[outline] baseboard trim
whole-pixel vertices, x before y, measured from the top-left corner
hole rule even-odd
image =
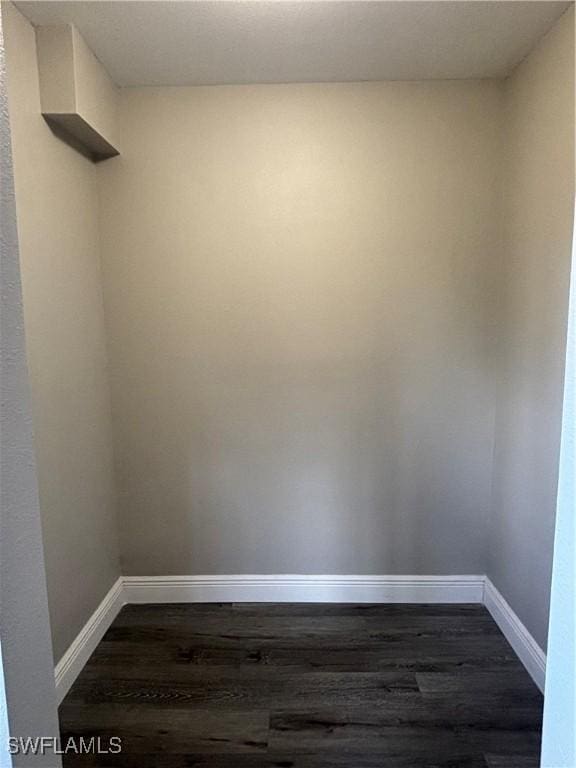
[[[124,593],[123,580],[120,576],[108,592],[92,615],[58,663],[55,668],[56,691],[58,704],[60,704],[105,633],[116,617],[124,604]]]
[[[546,669],[546,655],[536,641],[505,599],[497,589],[488,577],[485,577],[484,604],[532,678],[542,693],[544,692]]]
[[[125,604],[160,603],[243,602],[421,603],[483,603],[486,607],[540,690],[544,691],[546,656],[518,617],[487,576],[479,575],[399,576],[353,575],[193,575],[189,576],[123,576],[116,581],[55,668],[57,699],[61,702],[107,630]]]
[[[195,575],[183,576],[124,577],[125,600],[129,603],[228,602],[296,602],[387,603],[475,603],[483,601],[484,576],[384,576],[284,575]]]

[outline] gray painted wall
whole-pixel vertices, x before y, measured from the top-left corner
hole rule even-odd
[[[546,647],[558,469],[574,194],[574,9],[568,11],[506,83],[505,145],[503,175],[504,268],[501,273],[501,307],[499,335],[496,441],[494,462],[493,509],[489,537],[487,573],[542,647]]]
[[[483,573],[491,468],[493,419],[493,273],[499,245],[495,194],[500,145],[501,81],[123,89],[120,108],[124,153],[100,166],[102,247],[120,499],[123,567],[127,574],[229,573]]]
[[[3,22],[0,16],[0,379],[0,606],[1,610],[0,631],[10,730],[13,736],[44,735],[58,735],[56,703],[41,533],[25,346],[9,125],[4,48]],[[60,758],[49,755],[42,757],[15,757],[14,764],[31,768],[42,765],[54,767],[60,765]],[[0,756],[6,748],[2,744]]]
[[[55,136],[41,115],[35,31],[31,25],[11,3],[2,3],[7,33],[7,62],[22,280],[46,568],[55,662],[61,657],[120,574],[112,448],[112,431],[101,277],[97,168],[93,163]]]

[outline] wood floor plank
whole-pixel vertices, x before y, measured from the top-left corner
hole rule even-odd
[[[129,707],[114,705],[95,705],[83,706],[66,704],[60,711],[63,739],[76,736],[100,737],[103,742],[112,736],[122,738],[123,750],[131,754],[147,754],[152,743],[159,753],[175,753],[179,754],[195,752],[212,753],[262,753],[268,747],[269,723],[269,713],[265,711],[227,711],[184,709]]]
[[[539,755],[526,756],[518,755],[502,755],[486,754],[485,757],[488,768],[539,768],[540,764]]]
[[[414,674],[392,669],[382,673],[312,673],[299,675],[268,677],[239,675],[232,670],[226,674],[206,675],[193,679],[162,674],[164,670],[151,667],[146,670],[139,668],[127,670],[114,678],[94,679],[87,675],[76,685],[70,695],[70,701],[114,704],[121,703],[155,707],[186,707],[220,709],[241,708],[271,708],[282,702],[288,707],[299,710],[325,706],[329,703],[337,704],[370,703],[375,706],[389,692],[418,691]]]
[[[482,756],[476,754],[447,757],[445,752],[422,755],[410,755],[406,757],[360,753],[335,754],[331,752],[294,755],[290,752],[286,753],[271,751],[265,755],[247,755],[187,754],[177,755],[149,754],[143,763],[142,755],[102,756],[96,760],[89,757],[69,757],[64,760],[65,768],[142,768],[486,768],[487,764]],[[509,768],[532,768],[532,765],[515,764]]]
[[[522,694],[524,698],[533,697],[539,697],[539,693],[526,671],[520,667],[502,670],[463,671],[446,673],[416,673],[416,677],[420,691],[424,694],[443,694],[447,695],[473,691],[475,695],[487,692],[498,693],[509,692],[517,694]]]
[[[443,749],[454,757],[470,754],[472,750],[467,742],[460,738],[456,730],[444,723],[436,724],[416,713],[411,714],[412,706],[404,707],[404,716],[395,716],[391,712],[381,715],[377,710],[349,711],[345,709],[300,713],[276,713],[271,717],[269,744],[272,750],[296,753],[375,753],[381,756],[401,757],[407,754],[414,756],[427,756],[442,738]]]
[[[62,736],[118,736],[124,740],[122,755],[66,755],[64,766],[92,768],[278,768],[533,768],[538,759],[543,699],[486,610],[478,605],[327,605],[200,604],[196,605],[126,605],[100,643],[59,709]]]

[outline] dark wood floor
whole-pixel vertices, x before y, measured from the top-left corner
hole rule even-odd
[[[125,766],[129,768],[458,768],[536,768],[539,755],[542,697],[483,606],[472,605],[213,605],[125,606],[60,707],[61,736],[122,737],[123,754],[81,758],[69,755],[65,766]]]

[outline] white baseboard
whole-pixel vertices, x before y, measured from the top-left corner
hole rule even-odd
[[[123,578],[119,577],[58,663],[55,669],[56,688],[58,705],[59,705],[109,627],[118,614],[124,603]]]
[[[472,575],[460,576],[385,576],[367,575],[363,576],[307,575],[195,575],[183,576],[124,577],[125,600],[129,603],[228,602],[322,602],[345,603],[482,603],[483,595],[484,577]]]
[[[442,576],[310,575],[193,575],[189,576],[125,576],[118,579],[57,665],[55,671],[58,702],[61,702],[104,634],[125,604],[146,603],[258,602],[405,603],[483,603],[540,689],[544,690],[546,656],[512,609],[488,578],[482,575]]]
[[[536,641],[507,602],[488,577],[485,577],[484,604],[521,661],[542,693],[544,689],[546,670],[546,656]]]

